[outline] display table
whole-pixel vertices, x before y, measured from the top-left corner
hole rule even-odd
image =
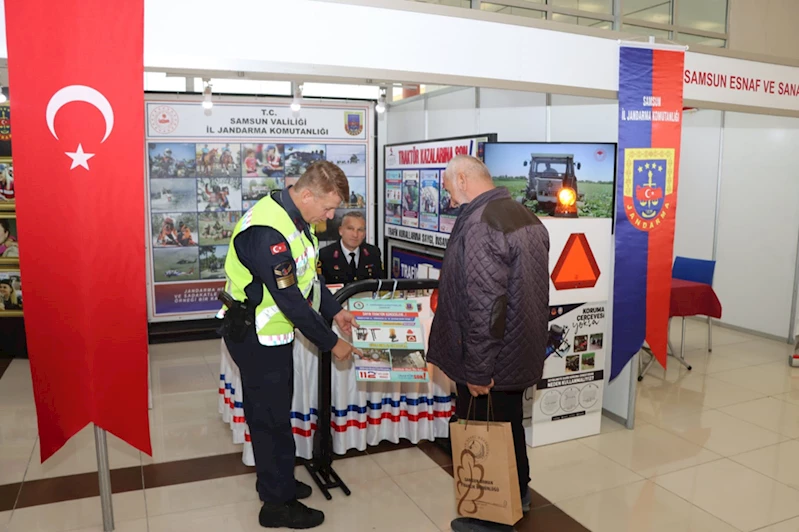
[[[670,317],[705,316],[718,319],[721,318],[722,312],[721,304],[716,294],[711,285],[678,279],[672,279],[670,307]]]
[[[711,285],[692,281],[672,278],[671,283],[669,319],[676,317],[682,317],[681,342],[680,353],[677,357],[669,336],[668,345],[668,354],[689,370],[692,369],[685,359],[685,317],[694,316],[708,316],[708,350],[711,351],[711,318],[721,319],[722,311],[721,303]],[[639,372],[638,381],[642,381],[655,359],[648,347],[642,349],[652,357],[644,367],[643,360],[639,357]]]
[[[333,363],[331,428],[334,453],[341,455],[352,449],[365,450],[367,445],[376,445],[384,440],[396,443],[402,438],[415,442],[449,436],[449,421],[454,412],[454,383],[442,372],[431,365],[429,383],[375,383],[357,382],[351,361]],[[296,446],[296,456],[310,460],[313,453],[313,435],[317,428],[318,382],[319,351],[301,334],[297,333],[294,345],[294,393],[291,416]],[[230,424],[234,443],[243,444],[243,464],[254,467],[254,457],[242,405],[241,383],[238,369],[228,352],[225,343],[221,340],[221,351],[219,397],[219,411],[224,421]],[[429,296],[412,298],[422,305],[420,318],[425,330],[425,342],[429,336],[432,317],[429,308]]]

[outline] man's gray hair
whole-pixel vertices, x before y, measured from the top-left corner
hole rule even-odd
[[[365,217],[363,213],[359,211],[355,210],[357,211],[349,211],[343,215],[342,220],[342,224],[345,219],[349,217],[364,220],[364,224],[365,222]]]
[[[462,173],[468,178],[476,178],[491,182],[492,178],[488,169],[484,163],[478,158],[468,155],[457,155],[451,159],[446,168],[445,173],[453,177],[458,173]]]

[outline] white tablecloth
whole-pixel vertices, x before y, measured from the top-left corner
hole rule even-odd
[[[397,443],[402,437],[416,443],[424,439],[432,440],[438,437],[447,437],[449,419],[454,413],[455,384],[434,366],[430,366],[429,383],[376,383],[356,382],[352,361],[341,363],[333,362],[331,429],[333,433],[333,449],[336,454],[345,454],[349,449],[365,450],[367,445],[375,445],[384,440]],[[294,393],[291,416],[298,457],[309,459],[313,453],[313,435],[317,427],[319,350],[298,332],[294,346]],[[234,443],[243,444],[243,463],[252,467],[255,462],[242,405],[241,381],[238,369],[222,340],[221,351],[219,397],[219,411],[224,422],[230,425]],[[411,297],[423,306],[420,317],[425,330],[425,342],[429,336],[432,315],[429,309],[429,296]]]

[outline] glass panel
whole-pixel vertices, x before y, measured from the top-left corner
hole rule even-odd
[[[443,5],[457,7],[470,8],[471,4],[470,0],[416,0],[414,1]]]
[[[691,34],[680,33],[677,38],[678,42],[684,43],[689,45],[696,44],[706,46],[724,48],[727,40],[710,38]]]
[[[677,19],[676,24],[683,26],[701,30],[722,33],[727,33],[727,0],[704,0],[700,1],[696,0],[681,0],[678,2]]]
[[[589,12],[606,14],[610,15],[613,14],[613,0],[550,0],[550,5],[559,8],[565,8]]]
[[[623,0],[622,5],[623,15],[644,21],[666,24],[672,24],[671,15],[672,0]],[[700,0],[691,0],[695,2]]]
[[[622,28],[622,32],[635,34],[645,36],[652,36],[660,38],[669,39],[670,37],[670,33],[669,31],[632,25],[628,24],[623,24]]]
[[[524,16],[529,18],[542,19],[545,17],[545,12],[536,10],[521,8],[486,2],[481,2],[481,10],[489,12],[501,13],[503,14]]]
[[[602,29],[607,29],[612,30],[612,22],[583,17],[577,17],[553,13],[551,16],[551,20],[563,23],[577,24],[577,25]]]

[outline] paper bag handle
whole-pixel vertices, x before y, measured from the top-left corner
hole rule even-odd
[[[493,406],[491,402],[491,395],[490,390],[487,398],[488,404],[488,408],[486,424],[488,429],[490,427],[489,423],[493,420],[494,416],[493,411]],[[472,410],[472,406],[474,401],[474,397],[470,395],[470,400],[468,409],[467,414],[465,426],[468,426],[468,424]],[[476,416],[476,407],[475,409],[475,418]]]

